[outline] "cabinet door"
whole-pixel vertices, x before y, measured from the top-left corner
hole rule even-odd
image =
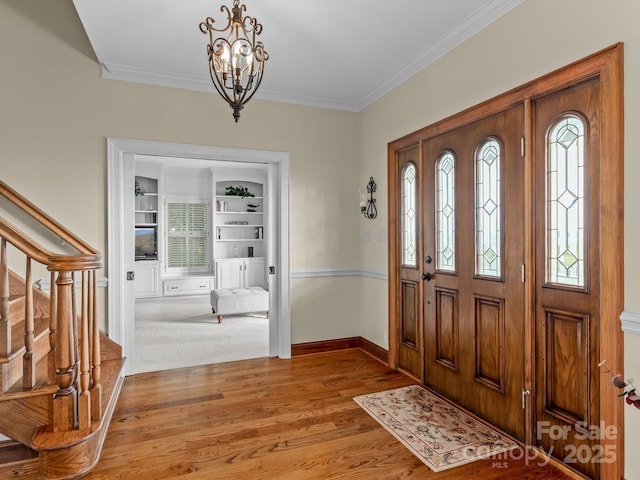
[[[245,270],[245,287],[251,287],[255,286],[265,288],[266,290],[266,261],[263,257],[262,259],[249,259],[245,260],[246,269]]]
[[[216,262],[216,288],[235,288],[244,287],[244,265],[242,260],[225,260]]]
[[[158,264],[154,263],[136,262],[135,269],[135,281],[134,279],[135,295],[136,298],[158,296]]]

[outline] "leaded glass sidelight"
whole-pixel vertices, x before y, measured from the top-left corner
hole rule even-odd
[[[547,147],[546,184],[546,208],[547,260],[546,275],[547,282],[578,287],[585,287],[585,193],[584,188],[585,166],[584,121],[576,115],[566,115],[550,128],[546,141]]]
[[[402,265],[414,267],[417,265],[416,259],[417,251],[416,218],[417,205],[416,198],[416,185],[417,181],[415,164],[409,162],[404,168],[401,175],[402,187],[402,213],[401,217],[402,227]]]
[[[456,266],[455,243],[455,158],[452,152],[447,151],[442,154],[435,163],[436,205],[435,219],[436,227],[436,269],[442,271],[455,271]]]
[[[501,155],[500,144],[494,139],[488,139],[476,151],[475,182],[476,197],[475,216],[476,237],[475,246],[475,271],[477,275],[500,278],[502,258],[501,235]]]

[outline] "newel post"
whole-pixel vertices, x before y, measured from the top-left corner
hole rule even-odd
[[[65,431],[75,429],[77,422],[77,342],[74,317],[73,298],[73,278],[71,272],[63,271],[58,274],[56,282],[57,298],[57,327],[55,356],[56,380],[58,389],[54,395],[53,404],[53,431]]]

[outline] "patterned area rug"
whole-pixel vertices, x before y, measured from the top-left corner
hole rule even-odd
[[[455,406],[417,385],[411,386],[355,397],[354,400],[369,414],[411,451],[432,470],[437,472],[465,464],[519,447],[515,442],[474,419],[460,410]]]

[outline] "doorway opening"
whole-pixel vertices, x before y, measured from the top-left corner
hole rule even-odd
[[[222,163],[240,167],[258,163],[266,168],[267,183],[271,186],[271,200],[269,206],[272,210],[273,228],[269,229],[269,273],[268,277],[270,314],[269,327],[269,355],[290,358],[291,352],[290,300],[289,295],[289,197],[290,155],[286,152],[278,152],[122,139],[109,138],[107,143],[108,149],[108,236],[109,240],[107,265],[109,275],[108,306],[108,329],[110,337],[122,345],[127,361],[125,372],[128,376],[135,373],[135,304],[134,281],[128,280],[135,269],[133,237],[130,233],[134,228],[134,200],[129,186],[134,185],[136,155],[151,156],[205,162],[212,167]]]

